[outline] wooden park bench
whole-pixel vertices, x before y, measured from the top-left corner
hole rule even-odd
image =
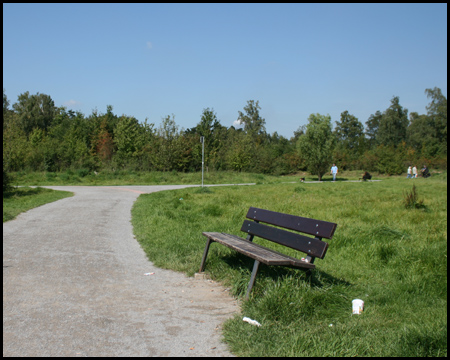
[[[246,297],[247,300],[254,284],[259,264],[286,266],[291,267],[311,269],[315,268],[314,262],[315,258],[324,258],[329,244],[321,240],[324,238],[331,239],[335,231],[337,224],[329,222],[250,207],[246,216],[249,220],[244,220],[241,230],[248,234],[246,239],[230,234],[214,232],[202,232],[207,239],[201,264],[200,273],[204,270],[206,259],[211,242],[217,242],[237,251],[255,260],[251,277],[247,290]],[[306,254],[305,258],[297,259],[252,242],[255,236],[298,250]],[[314,237],[306,236],[298,233],[313,235]],[[293,230],[297,232],[288,231],[283,229]]]

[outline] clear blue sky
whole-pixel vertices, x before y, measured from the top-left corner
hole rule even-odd
[[[112,105],[114,114],[134,116],[140,121],[147,119],[158,127],[163,117],[174,114],[176,123],[185,130],[199,123],[204,108],[213,108],[221,124],[230,127],[249,100],[258,100],[267,130],[290,138],[298,127],[305,124],[311,113],[330,114],[334,126],[343,111],[347,110],[365,124],[370,115],[387,109],[393,96],[399,96],[401,106],[424,115],[429,100],[424,92],[426,88],[439,87],[447,97],[447,4],[3,4],[3,87],[12,106],[17,100],[18,95],[26,91],[50,95],[57,105],[80,111],[88,117],[94,109],[105,114],[107,105]]]

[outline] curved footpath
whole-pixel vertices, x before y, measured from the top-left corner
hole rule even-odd
[[[78,356],[126,357],[141,356],[231,356],[221,338],[220,325],[239,311],[239,306],[225,289],[212,281],[190,278],[181,273],[157,268],[149,261],[133,235],[131,221],[131,208],[139,194],[171,189],[185,188],[189,186],[46,186],[53,189],[75,192],[74,196],[48,204],[19,215],[16,219],[3,224],[3,356],[37,356],[41,357]]]

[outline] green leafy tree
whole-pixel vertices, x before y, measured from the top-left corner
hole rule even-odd
[[[374,168],[381,174],[394,175],[399,175],[405,172],[404,166],[406,150],[405,142],[402,142],[395,147],[393,145],[387,146],[382,144],[377,147],[375,151],[375,155],[378,160]]]
[[[377,136],[377,143],[390,147],[389,146],[397,147],[402,141],[406,141],[406,134],[409,123],[408,116],[408,110],[402,107],[399,102],[399,97],[394,96],[391,100],[391,105],[383,114],[380,120]]]
[[[46,133],[46,142],[45,146],[47,147],[51,144],[56,155],[57,163],[57,167],[60,169],[68,169],[75,160],[71,155],[70,143],[67,138],[66,134],[69,133],[72,127],[72,119],[77,115],[71,110],[67,111],[65,107],[61,107],[56,109],[55,115],[51,124]],[[30,135],[31,142],[33,134],[36,130],[42,130],[36,128]]]
[[[368,140],[368,144],[370,149],[374,149],[377,144],[377,138],[379,126],[381,119],[383,115],[380,111],[376,111],[376,113],[375,114],[371,114],[367,122],[366,123],[366,133],[365,133]]]
[[[152,159],[152,163],[157,170],[168,171],[172,170],[176,168],[176,160],[180,153],[181,149],[178,139],[181,137],[181,132],[175,121],[175,117],[172,113],[172,117],[169,115],[165,117],[156,132],[157,136],[153,144],[154,148]]]
[[[133,117],[121,116],[114,130],[114,143],[117,149],[117,157],[121,165],[128,161],[134,162],[142,150],[144,144],[144,140],[142,133],[141,126],[136,118]]]
[[[119,118],[113,113],[113,105],[107,105],[106,112],[105,114],[99,113],[95,108],[87,119],[86,125],[88,130],[90,134],[90,148],[95,148],[95,143],[98,137],[98,134],[103,126],[110,135],[113,136],[115,128],[119,122]]]
[[[345,168],[354,165],[359,157],[363,152],[365,143],[364,128],[355,116],[351,115],[348,111],[341,112],[341,120],[337,122],[334,131],[337,143],[335,157],[335,161],[339,161],[342,167]]]
[[[217,116],[213,109],[205,108],[202,113],[201,119],[195,128],[186,131],[184,136],[196,135],[196,139],[193,143],[192,156],[195,158],[194,163],[201,163],[202,144],[200,142],[200,136],[204,136],[204,150],[205,166],[210,166],[211,159],[215,158],[220,148],[223,144],[221,137],[225,132],[221,131],[225,128],[219,123]]]
[[[5,168],[4,163],[3,165],[3,197],[13,188],[11,184],[13,179],[12,178]]]
[[[276,132],[272,134],[267,134],[266,139],[262,145],[260,145],[253,155],[253,158],[251,170],[255,172],[262,173],[281,175],[292,173],[298,171],[300,164],[296,149],[295,144],[290,141]]]
[[[267,136],[265,126],[265,119],[260,116],[260,110],[259,101],[249,100],[244,108],[245,113],[239,111],[238,120],[240,124],[244,126],[243,132],[246,138],[242,140],[239,135],[239,141],[233,141],[233,151],[228,153],[228,165],[235,169],[239,169],[239,171],[247,170],[256,171],[256,172],[261,171],[265,172],[267,168],[266,164],[269,159],[269,155],[264,146],[267,139]],[[246,159],[254,159],[253,163]],[[245,145],[245,150],[241,147]],[[229,157],[231,153],[233,156]],[[230,160],[232,157],[234,160]]]
[[[252,155],[249,151],[252,145],[251,138],[242,132],[238,131],[234,132],[230,140],[227,144],[227,152],[226,157],[227,167],[232,170],[241,172],[248,170],[251,164],[252,159]]]
[[[296,144],[298,139],[303,135],[305,134],[306,130],[306,125],[302,125],[295,131],[294,132],[294,136],[289,140],[293,143]]]
[[[135,153],[136,165],[139,170],[153,170],[152,163],[152,157],[153,145],[155,141],[155,131],[153,123],[148,123],[147,117],[142,125],[141,123],[139,132],[138,141],[139,145]]]
[[[260,116],[259,110],[261,109],[259,105],[259,101],[249,100],[244,108],[245,113],[239,111],[238,121],[244,126],[244,132],[249,135],[254,139],[258,138],[258,136],[260,140],[264,134],[265,136],[265,119]]]
[[[5,92],[5,90],[3,87],[3,115],[5,115],[8,110],[10,103]]]
[[[113,134],[116,127],[120,121],[122,119],[113,113],[113,106],[111,105],[107,105],[106,112],[107,113],[102,116],[102,118],[106,120],[107,127],[108,133]]]
[[[223,170],[227,169],[227,161],[225,156],[229,142],[230,133],[237,131],[232,127],[230,128],[220,125],[214,129],[214,138],[215,140],[213,145],[211,151],[209,151],[209,156],[207,166],[213,169],[218,170]]]
[[[79,112],[70,115],[70,126],[64,136],[64,143],[66,147],[65,152],[67,161],[69,165],[78,168],[87,168],[91,170],[96,170],[98,167],[96,156],[94,151],[90,151],[92,144],[96,140],[92,134],[94,127],[89,118],[85,118],[83,114]]]
[[[5,92],[5,90],[3,87],[3,130],[5,130],[5,128],[11,115],[11,111],[9,108],[10,103]]]
[[[198,136],[191,134],[185,134],[177,139],[175,143],[175,148],[178,155],[174,160],[174,164],[172,166],[172,170],[183,171],[181,172],[200,170],[201,168],[201,153],[198,146],[199,142]]]
[[[63,164],[61,160],[60,143],[56,139],[46,136],[41,144],[43,151],[44,158],[43,163],[44,170],[50,172],[60,171]],[[40,164],[37,162],[36,160],[36,164]]]
[[[335,137],[332,131],[331,118],[329,115],[325,116],[320,114],[311,114],[308,119],[309,122],[306,127],[306,133],[300,137],[297,144],[301,156],[305,159],[309,173],[318,175],[319,181],[321,181],[324,174],[329,170],[335,143]]]
[[[3,136],[3,164],[7,172],[14,171],[18,171],[25,168],[27,157],[30,151],[30,145],[27,139],[27,137],[21,125],[17,114],[11,113],[9,117],[8,121],[4,123]]]
[[[199,123],[196,127],[196,132],[201,136],[208,137],[206,138],[211,138],[214,136],[210,136],[214,133],[214,130],[221,126],[217,118],[217,116],[213,109],[205,108],[202,113],[201,119]]]
[[[49,95],[37,93],[36,95],[30,95],[28,91],[18,96],[18,102],[13,105],[14,110],[18,115],[24,131],[27,136],[36,128],[41,129],[46,131],[51,125],[56,112],[56,108],[53,101]]]
[[[363,145],[364,133],[364,127],[355,116],[351,115],[348,111],[341,112],[341,120],[337,122],[334,131],[337,141],[337,145],[342,147],[355,153],[362,149]]]
[[[433,89],[426,89],[425,92],[428,98],[431,98],[431,101],[427,107],[427,114],[430,120],[429,124],[432,129],[434,137],[438,144],[440,144],[440,153],[447,155],[447,101],[446,97],[442,94],[441,89],[436,87]]]
[[[114,141],[112,135],[108,132],[106,118],[100,126],[100,130],[97,136],[95,143],[95,152],[100,161],[104,163],[108,163],[112,158],[114,151]]]
[[[432,156],[438,152],[440,145],[436,139],[433,127],[431,123],[431,118],[426,115],[420,115],[416,112],[412,112],[410,115],[410,124],[407,130],[407,141],[408,145],[412,147],[416,151],[420,154],[424,151],[423,155],[426,157]]]

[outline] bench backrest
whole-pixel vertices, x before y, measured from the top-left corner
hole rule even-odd
[[[241,230],[252,236],[257,236],[283,245],[305,253],[312,257],[324,258],[329,244],[321,240],[322,238],[331,239],[335,231],[337,224],[329,222],[276,212],[258,208],[250,207],[246,217],[254,221],[244,220]],[[262,224],[260,222],[276,226],[314,236],[314,238],[281,229],[275,227]]]

